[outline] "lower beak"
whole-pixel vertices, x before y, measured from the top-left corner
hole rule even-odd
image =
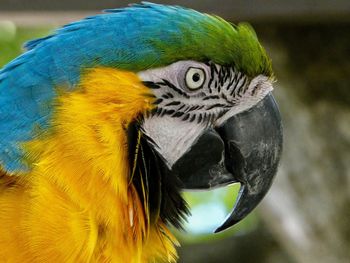
[[[232,211],[223,224],[217,228],[215,232],[220,232],[230,227],[245,218],[260,202],[269,190],[276,173],[282,150],[282,144],[283,140],[281,119],[277,105],[272,95],[270,94],[255,106],[249,110],[236,115],[232,117],[219,127],[207,130],[197,141],[186,154],[179,159],[174,165],[172,169],[179,177],[182,182],[184,189],[209,189],[223,186],[237,182],[241,184],[239,195]]]

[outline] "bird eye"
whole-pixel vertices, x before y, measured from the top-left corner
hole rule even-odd
[[[205,74],[204,69],[191,67],[191,68],[188,69],[186,73],[185,79],[187,87],[191,90],[195,90],[201,88],[203,85],[205,81]]]

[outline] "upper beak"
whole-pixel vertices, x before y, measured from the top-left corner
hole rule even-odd
[[[240,221],[252,211],[261,201],[269,189],[276,173],[282,150],[282,144],[283,140],[281,119],[277,105],[272,95],[269,94],[255,106],[249,110],[236,115],[227,120],[225,123],[215,129],[210,129],[203,133],[189,151],[176,162],[172,169],[179,177],[182,182],[184,189],[209,189],[239,182],[241,186],[237,200],[231,213],[223,224],[214,231],[219,232],[226,229]]]

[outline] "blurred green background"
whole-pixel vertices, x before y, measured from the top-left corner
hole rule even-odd
[[[217,235],[211,233],[224,219],[231,209],[239,189],[237,185],[208,192],[184,192],[193,214],[185,225],[186,232],[177,232],[182,244],[180,251],[180,262],[190,263],[259,262],[310,262],[350,262],[350,1],[346,0],[309,0],[281,1],[274,0],[220,1],[157,1],[187,6],[210,13],[218,14],[233,22],[248,21],[253,25],[272,59],[278,81],[274,92],[281,109],[285,133],[284,154],[277,178],[270,192],[258,209],[246,219],[228,231]],[[73,1],[15,0],[0,0],[0,67],[21,53],[23,42],[33,38],[44,36],[58,26],[97,12],[102,9],[125,6],[129,1]]]

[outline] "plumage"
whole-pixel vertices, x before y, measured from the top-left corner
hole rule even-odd
[[[24,53],[0,70],[0,259],[6,258],[10,262],[126,262],[137,263],[160,262],[175,262],[177,257],[175,247],[178,243],[168,229],[169,224],[179,228],[189,209],[181,196],[182,183],[177,174],[172,177],[172,166],[190,150],[204,131],[255,105],[271,91],[273,75],[270,61],[249,24],[233,25],[220,18],[177,6],[158,5],[147,2],[109,11],[62,27],[49,36],[26,43]]]
[[[145,97],[149,92],[142,84],[137,85],[137,76],[133,73],[121,72],[111,69],[93,69],[83,80],[75,92],[63,92],[58,100],[52,127],[39,139],[26,143],[25,147],[32,155],[27,157],[33,160],[32,171],[16,178],[4,174],[0,180],[13,180],[12,185],[0,191],[0,224],[4,227],[0,228],[0,258],[7,258],[11,262],[150,262],[158,257],[172,261],[176,255],[172,246],[175,241],[161,220],[150,225],[134,185],[129,183],[129,173],[126,128],[139,114],[152,109],[152,96]],[[152,240],[151,248],[143,244],[144,240]],[[114,89],[117,82],[119,89]]]
[[[35,135],[33,129],[47,129],[52,112],[51,102],[57,95],[57,89],[72,90],[79,81],[81,72],[88,68],[99,66],[114,67],[135,72],[151,68],[160,67],[182,59],[190,59],[198,61],[204,61],[211,60],[219,64],[235,65],[237,69],[253,76],[260,74],[272,75],[270,62],[256,38],[254,31],[246,24],[234,26],[219,18],[179,7],[172,7],[148,3],[144,3],[123,9],[110,10],[105,14],[94,16],[81,21],[70,24],[58,30],[52,35],[26,44],[28,51],[3,68],[0,72],[0,140],[1,144],[0,151],[1,163],[8,172],[16,172],[27,169],[26,165],[22,163],[23,155],[17,143],[32,139]],[[17,131],[9,134],[8,130]]]

